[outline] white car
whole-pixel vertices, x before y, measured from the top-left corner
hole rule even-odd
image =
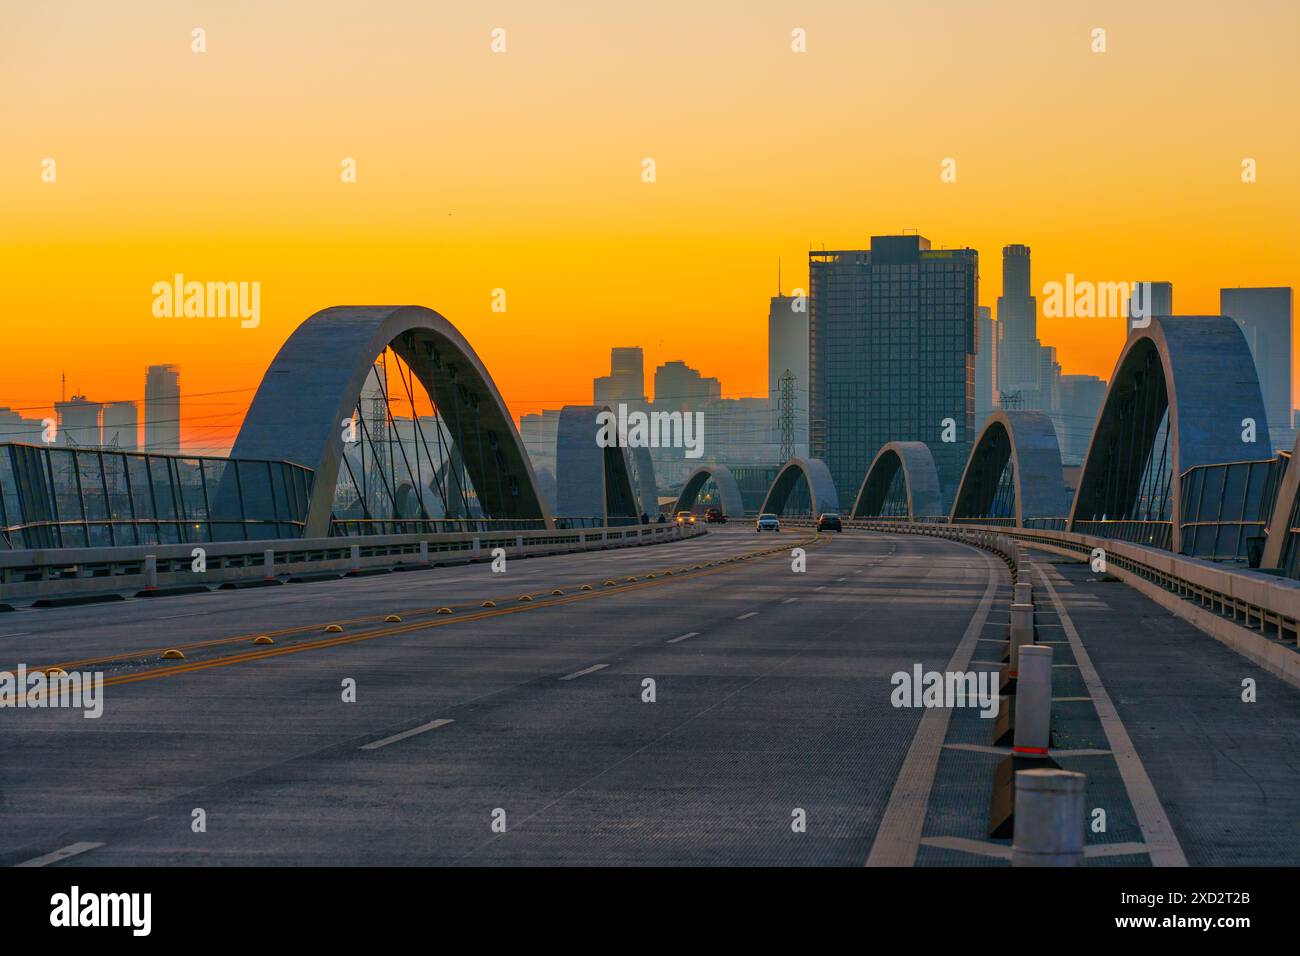
[[[756,533],[768,530],[778,532],[780,531],[780,523],[778,515],[767,513],[758,515],[755,525]]]

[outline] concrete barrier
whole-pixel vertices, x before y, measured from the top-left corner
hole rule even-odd
[[[1015,776],[1015,801],[1016,807],[1012,848],[1012,865],[1016,867],[1033,866],[1083,866],[1085,861],[1086,778],[1084,774],[1056,769],[1032,769],[1017,772]]]
[[[1028,644],[1019,648],[1016,692],[1013,753],[1025,756],[1042,756],[1048,753],[1050,739],[1053,649],[1049,647]]]
[[[539,555],[667,542],[708,533],[703,527],[686,532],[668,525],[579,530],[539,529],[522,533],[461,532],[228,542],[204,542],[206,572],[193,571],[193,542],[139,546],[0,551],[0,600],[8,602],[63,596],[135,592],[151,587],[170,594],[180,587],[198,588],[261,583],[265,576],[266,551],[272,552],[275,570],[280,579],[412,567],[417,556],[427,566],[461,564],[480,559],[484,549],[517,547],[526,554]]]
[[[1010,608],[1009,649],[1010,670],[1011,676],[1017,676],[1019,671],[1020,649],[1025,645],[1031,645],[1034,641],[1034,608],[1032,604],[1012,604]]]

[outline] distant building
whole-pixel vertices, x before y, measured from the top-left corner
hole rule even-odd
[[[559,409],[548,409],[538,413],[521,415],[519,422],[520,436],[534,469],[545,468],[554,476],[556,469],[556,439],[560,413]]]
[[[29,419],[8,407],[0,407],[0,442],[8,442],[38,444],[42,443],[42,437],[44,426],[42,419]]]
[[[931,447],[946,494],[953,494],[964,466],[974,430],[974,389],[978,287],[978,253],[972,249],[932,250],[929,241],[920,235],[872,236],[870,250],[810,252],[809,257],[810,289],[810,451],[826,462],[842,502],[852,502],[873,456],[890,440],[921,440]]]
[[[1027,245],[1011,244],[1003,247],[1003,293],[998,300],[998,317],[997,387],[1000,397],[999,402],[1003,407],[1056,412],[1059,399],[1059,366],[1056,362],[1054,350],[1047,354],[1037,337],[1037,299],[1031,293],[1031,250]]]
[[[1292,415],[1292,347],[1293,295],[1290,287],[1221,288],[1220,297],[1220,313],[1234,319],[1241,328],[1251,349],[1259,379],[1273,448],[1289,450],[1294,440],[1294,421]]]
[[[1136,331],[1141,331],[1141,327],[1135,327],[1133,321],[1137,312],[1143,309],[1148,316],[1174,316],[1172,283],[1167,281],[1136,281],[1131,284],[1132,293],[1129,300],[1125,324],[1124,341]]]
[[[174,364],[148,366],[146,375],[145,400],[144,451],[175,455],[180,452],[180,399],[179,370]]]
[[[997,345],[1001,327],[993,320],[990,308],[982,306],[978,308],[977,331],[977,351],[975,364],[974,407],[974,426],[977,433],[997,405]]]
[[[102,413],[102,441],[105,446],[124,451],[137,451],[139,447],[138,426],[138,408],[136,403],[131,401],[119,401],[105,404]]]
[[[793,376],[794,446],[796,455],[806,455],[808,442],[809,374],[809,316],[806,297],[777,295],[770,299],[768,323],[768,395],[771,413],[772,433],[769,440],[779,446],[781,438],[780,412],[782,391],[781,380],[787,370]]]
[[[1086,457],[1096,419],[1105,396],[1107,384],[1105,380],[1093,375],[1070,374],[1061,376],[1060,389],[1060,412],[1053,417],[1064,465],[1081,465]]]
[[[611,350],[611,375],[596,377],[593,382],[593,403],[598,406],[608,405],[614,408],[621,402],[640,406],[646,403],[644,380],[644,363],[643,352],[640,347],[618,347]]]
[[[57,445],[64,447],[97,448],[102,445],[100,418],[102,407],[100,403],[90,401],[83,396],[74,395],[70,400],[56,403],[55,407],[58,423]]]
[[[654,404],[656,408],[672,410],[698,409],[707,401],[721,398],[721,383],[717,378],[705,377],[682,361],[674,360],[660,365],[655,372]]]

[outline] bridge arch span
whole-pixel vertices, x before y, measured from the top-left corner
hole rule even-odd
[[[998,410],[989,417],[972,447],[954,500],[951,516],[952,522],[988,519],[1012,519],[1018,527],[1028,518],[1063,518],[1067,510],[1067,497],[1057,436],[1051,418],[1038,410]]]
[[[601,446],[596,439],[601,430],[599,419],[600,413],[610,411],[607,406],[568,405],[562,408],[557,426],[556,453],[556,514],[560,519],[577,517],[599,519],[607,523],[611,518],[634,519],[639,517],[641,504],[631,476],[633,472],[631,450],[622,445]]]
[[[745,512],[744,505],[739,486],[729,468],[721,464],[705,464],[698,467],[687,477],[673,511],[691,510],[700,492],[709,480],[713,480],[722,499],[723,511],[728,518],[742,518]]]
[[[927,444],[917,441],[894,441],[881,447],[868,469],[853,505],[852,518],[894,516],[911,518],[940,515],[943,511],[942,496],[935,460]]]
[[[796,458],[788,460],[777,473],[760,509],[762,513],[783,513],[788,500],[798,481],[802,479],[806,484],[811,506],[811,512],[814,516],[824,512],[839,512],[838,494],[828,468],[820,458]]]
[[[1175,552],[1182,550],[1180,524],[1184,517],[1179,476],[1194,466],[1262,458],[1271,454],[1268,426],[1255,364],[1249,347],[1237,323],[1226,316],[1153,317],[1146,328],[1133,331],[1120,354],[1093,431],[1070,518],[1070,530],[1105,518],[1119,535],[1138,540],[1138,535],[1122,534],[1127,522],[1137,525],[1169,522],[1168,545]],[[1255,423],[1256,444],[1243,441],[1247,418]]]
[[[540,519],[551,527],[550,511],[538,488],[529,458],[507,408],[488,371],[462,334],[441,314],[422,306],[337,306],[314,313],[283,344],[264,375],[232,448],[231,457],[281,459],[298,463],[315,471],[304,530],[305,537],[323,537],[330,533],[330,517],[343,454],[343,420],[351,417],[376,360],[390,347],[405,364],[437,408],[474,487],[481,508],[492,518]]]

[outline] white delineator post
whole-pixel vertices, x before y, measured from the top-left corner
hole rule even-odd
[[[156,555],[146,555],[144,561],[144,569],[145,583],[144,590],[149,591],[156,589],[158,583],[157,560]]]
[[[1023,756],[1047,756],[1050,736],[1053,651],[1051,647],[1028,644],[1019,648],[1018,674],[1016,692],[1013,754]]]
[[[1018,771],[1015,776],[1015,814],[1012,850],[1012,865],[1017,867],[1036,866],[1082,866],[1085,862],[1084,850],[1086,826],[1086,774],[1047,768]]]
[[[270,581],[276,579],[275,564],[275,554],[273,549],[265,549],[263,555],[263,574],[264,580]]]
[[[1017,583],[1014,587],[1014,603],[1019,604],[1032,604],[1032,584],[1028,583]]]
[[[354,573],[360,570],[360,549],[358,545],[352,545],[350,549],[350,555],[351,569]]]
[[[475,560],[478,560],[481,556],[481,540],[476,536],[472,541],[472,555]]]
[[[1011,676],[1017,676],[1019,671],[1020,651],[1023,646],[1034,644],[1034,608],[1032,604],[1011,604],[1010,612],[1009,655]]]

